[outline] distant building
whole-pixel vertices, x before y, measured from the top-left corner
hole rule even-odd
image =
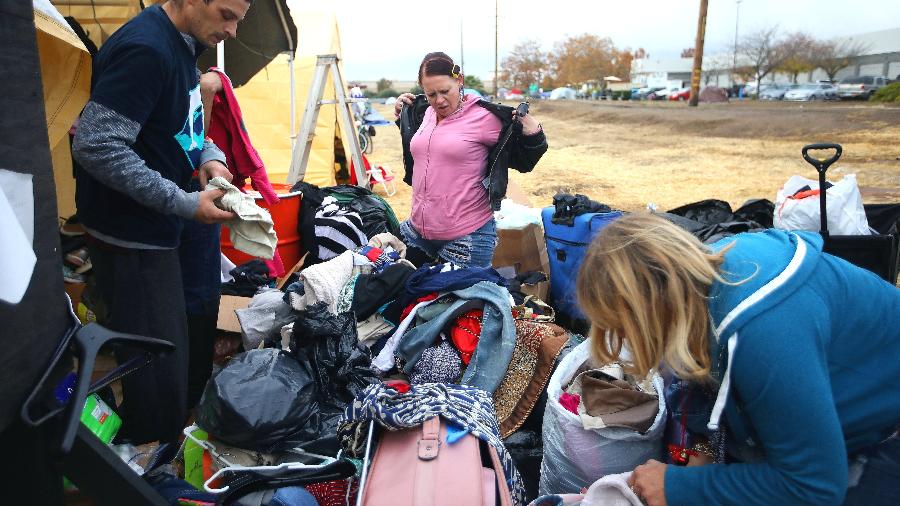
[[[391,88],[400,93],[408,92],[417,85],[416,81],[410,80],[393,80]],[[377,92],[377,81],[355,80],[351,82],[358,83],[362,89],[362,87],[372,92]]]
[[[885,76],[896,80],[900,74],[900,28],[864,33],[848,37],[835,38],[836,42],[847,42],[861,44],[865,49],[865,53],[856,59],[847,67],[843,69],[836,75],[836,79],[866,75]],[[808,82],[827,78],[827,76],[820,68],[804,76]]]
[[[648,58],[632,60],[631,77],[632,85],[636,87],[659,86],[673,86],[676,81],[681,83],[678,87],[689,85],[691,78],[693,58],[652,59]]]
[[[866,75],[885,76],[892,79],[900,79],[900,28],[896,28],[832,39],[837,43],[848,42],[862,45],[865,49],[864,54],[852,60],[851,64],[837,73],[836,79]],[[671,59],[635,59],[632,63],[632,81],[635,86],[666,86],[668,82],[680,80],[689,85],[693,62],[693,58],[673,58]],[[732,82],[731,73],[734,55],[730,52],[704,55],[701,85],[729,86]],[[797,83],[804,83],[827,79],[827,75],[821,68],[797,76]],[[791,76],[779,72],[765,76],[762,82],[790,82]],[[741,66],[740,54],[736,65]]]

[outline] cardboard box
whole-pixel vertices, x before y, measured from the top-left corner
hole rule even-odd
[[[230,332],[241,332],[241,328],[235,312],[236,309],[242,309],[247,307],[252,299],[250,297],[246,297],[227,295],[222,295],[220,301],[217,323],[217,329]]]
[[[545,272],[548,277],[548,280],[533,284],[522,284],[521,289],[522,293],[534,296],[542,301],[546,302],[550,287],[549,274]]]
[[[548,274],[550,270],[549,263],[542,227],[535,224],[530,224],[523,228],[509,229],[497,229],[498,244],[495,249],[492,263],[495,268],[511,266],[515,268],[517,274],[532,271],[541,271]]]

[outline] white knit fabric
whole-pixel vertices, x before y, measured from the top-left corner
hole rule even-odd
[[[328,261],[308,267],[300,272],[299,279],[303,283],[304,293],[302,297],[291,296],[291,304],[295,309],[300,310],[317,302],[325,302],[328,306],[328,310],[333,313],[337,313],[337,304],[341,290],[353,274],[354,270],[354,255],[352,251],[345,252]]]
[[[258,206],[252,197],[242,192],[222,177],[214,177],[207,185],[207,189],[223,189],[227,193],[216,202],[218,208],[236,213],[237,217],[225,224],[230,228],[230,239],[236,249],[255,257],[271,260],[274,255],[277,244],[277,238],[274,228],[274,223],[268,211]]]

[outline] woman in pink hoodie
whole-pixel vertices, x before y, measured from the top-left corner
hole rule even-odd
[[[496,241],[496,229],[493,216],[505,194],[507,182],[507,169],[511,167],[523,172],[531,171],[548,147],[540,124],[531,115],[517,116],[514,108],[488,102],[478,96],[464,93],[464,77],[459,66],[445,53],[437,52],[426,55],[419,67],[418,80],[425,94],[417,96],[408,93],[400,96],[395,107],[404,147],[405,181],[414,188],[411,217],[400,225],[405,243],[422,251],[432,258],[466,267],[490,267]]]

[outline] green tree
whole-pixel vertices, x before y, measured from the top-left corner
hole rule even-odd
[[[484,88],[483,82],[478,77],[470,75],[466,75],[464,78],[464,87],[473,89],[477,91],[483,95],[487,94]]]
[[[376,82],[376,89],[378,93],[380,93],[386,90],[391,89],[393,85],[392,81],[385,78],[382,78]]]

